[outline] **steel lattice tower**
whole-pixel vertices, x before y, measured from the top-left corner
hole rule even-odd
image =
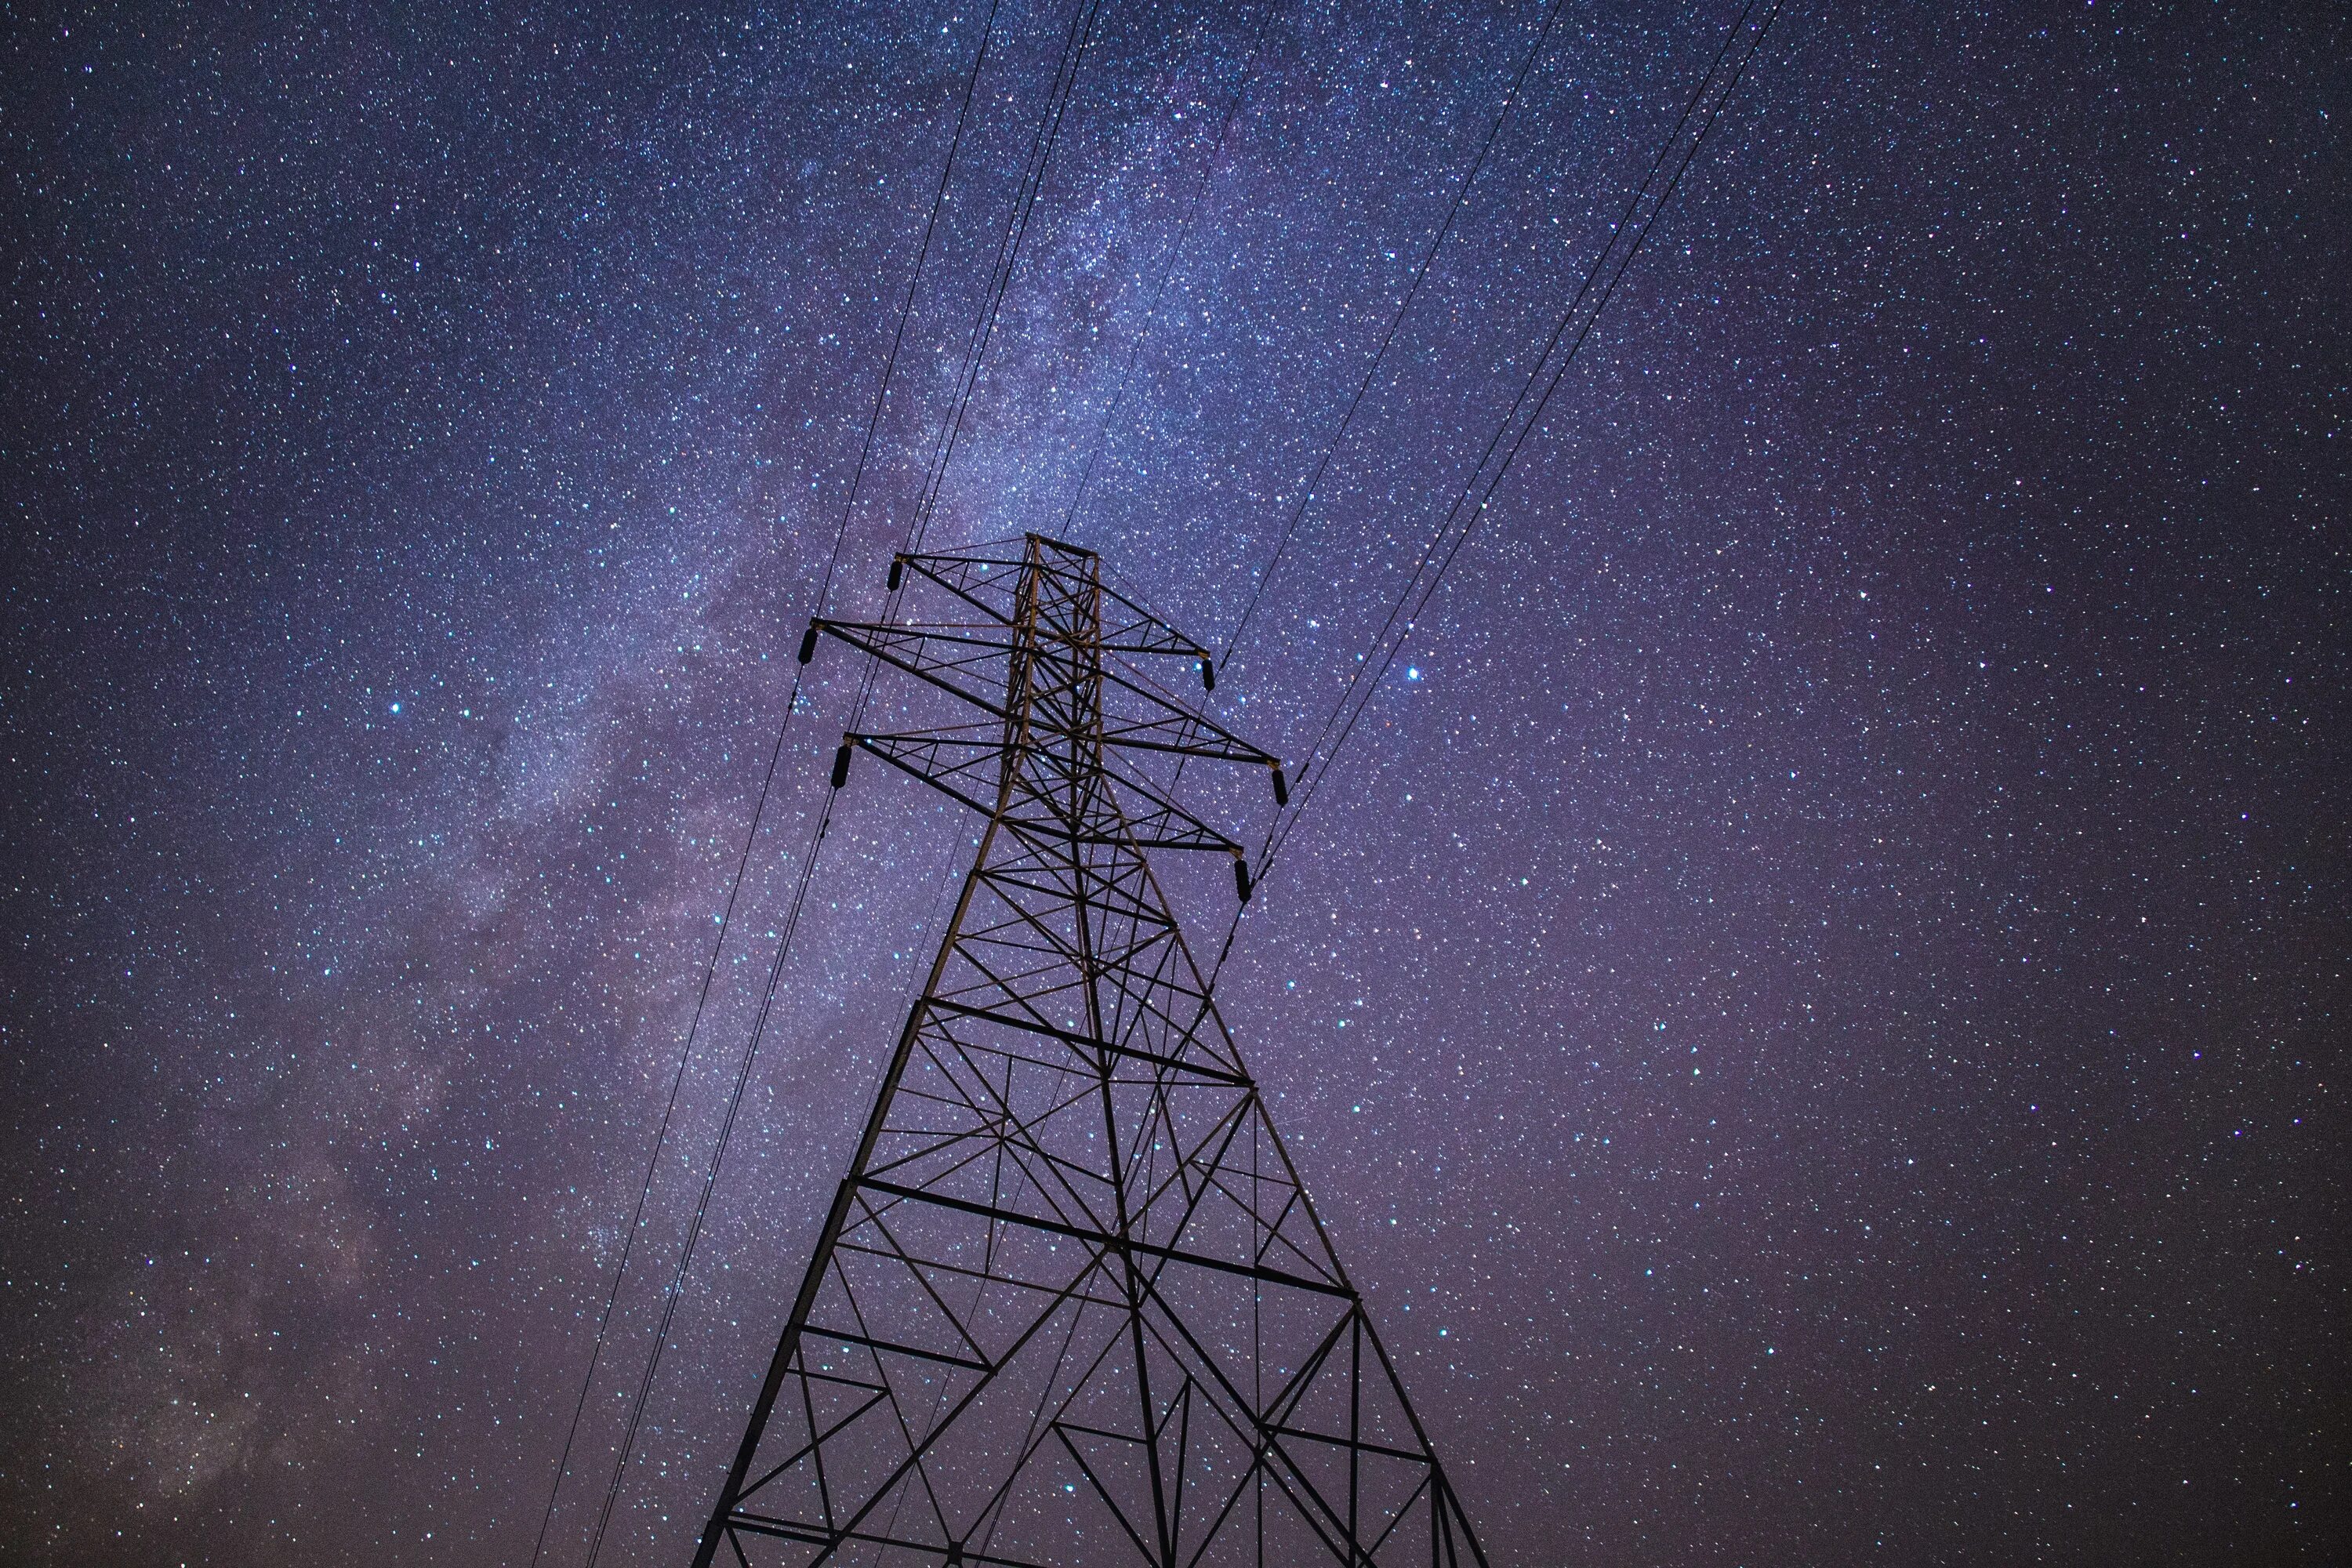
[[[855,746],[887,760],[984,815],[987,826],[929,977],[902,1029],[848,1174],[835,1195],[695,1562],[769,1564],[1200,1565],[1342,1563],[1483,1568],[1483,1553],[1210,995],[1144,852],[1183,848],[1231,855],[1244,898],[1249,886],[1240,847],[1179,804],[1162,774],[1196,758],[1279,771],[1276,760],[1171,696],[1143,670],[1162,655],[1213,670],[1202,647],[1105,585],[1094,553],[1032,534],[1018,557],[902,555],[890,580],[943,605],[940,621],[815,622],[801,649],[805,663],[821,630],[919,679],[957,721],[939,729],[845,737],[834,766],[838,788]]]

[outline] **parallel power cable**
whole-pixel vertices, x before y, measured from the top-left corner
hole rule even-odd
[[[658,1164],[675,1117],[683,1081],[769,797],[790,722],[802,696],[802,673],[796,669],[713,945],[635,1205],[602,1313],[530,1560],[534,1567],[543,1557],[546,1540],[611,1325],[636,1236],[642,1228]],[[939,186],[935,190],[824,571],[816,597],[819,614],[828,600],[919,287],[969,121],[978,83],[992,39],[1000,0],[991,1],[961,100]],[[602,1510],[589,1561],[599,1550],[626,1458],[626,1444]],[[803,856],[803,888],[829,819],[830,800],[809,849]],[[797,904],[779,942],[779,966],[798,911]],[[644,1404],[641,1396],[630,1418],[631,1443]]]
[[[626,1426],[620,1452],[602,1505],[586,1562],[593,1568],[606,1536],[715,1189],[757,1054],[773,1007],[785,960],[801,916],[838,794],[827,795],[781,933],[754,1022],[737,1069],[712,1153]],[[1082,0],[1056,68],[1055,86],[1033,143],[1033,160],[999,248],[998,262],[974,331],[966,376],[953,410],[943,425],[940,448],[926,503],[910,524],[908,549],[919,543],[959,431],[1066,107],[1077,68],[1106,0]],[[939,207],[946,200],[952,166],[996,12],[993,0],[948,161],[924,235],[925,257]],[[910,286],[852,486],[852,501],[870,448],[889,374],[903,337],[921,265],[919,258],[916,279]],[[852,510],[845,505],[824,581],[829,593]],[[861,714],[872,689],[876,662],[869,658],[856,705]]]
[[[608,1486],[586,1561],[590,1568],[598,1561],[678,1305],[685,1294],[684,1286],[713,1196],[719,1173],[740,1111],[761,1041],[777,994],[780,977],[802,914],[823,845],[827,838],[837,792],[827,792],[765,983],[761,1002],[735,1076],[679,1261],[667,1288],[653,1348],[635,1394],[612,1483]]]
[[[1488,159],[1528,77],[1543,50],[1565,1],[1554,0],[1507,91],[1477,153],[1457,184],[1444,219],[1422,257],[1406,290],[1390,318],[1378,346],[1336,427],[1324,444],[1312,473],[1302,488],[1278,537],[1273,554],[1257,576],[1250,596],[1218,660],[1221,668],[1231,661],[1235,648],[1250,624],[1306,513],[1318,493],[1336,452],[1346,437],[1370,386],[1447,236],[1452,232],[1475,181]]]
[[[986,363],[986,353],[1034,211],[1084,58],[1093,39],[1106,0],[1077,0],[1055,69],[998,244],[996,258],[967,342],[965,360],[959,372],[957,389],[942,419],[923,489],[903,535],[901,554],[919,550],[930,525],[965,417]],[[879,660],[869,655],[865,663],[849,728],[861,729],[878,677]],[[887,592],[882,620],[894,621],[903,589],[894,586]]]
[[[1122,405],[1144,351],[1153,334],[1164,294],[1191,229],[1204,206],[1214,178],[1220,156],[1253,85],[1256,65],[1279,7],[1275,0],[1267,0],[1236,83],[1229,96],[1216,132],[1206,144],[1193,192],[1161,258],[1154,286],[1113,395],[1107,405],[1081,474],[1064,517],[1063,537],[1073,537],[1076,521],[1097,465],[1108,447],[1112,425]]]
[[[1564,2],[1553,0],[1534,40],[1512,79],[1479,150],[1457,183],[1447,213],[1415,268],[1408,287],[1391,315],[1374,353],[1339,422],[1322,446],[1318,459],[1283,527],[1271,557],[1255,577],[1250,596],[1213,664],[1220,670],[1229,665],[1332,461],[1446,237],[1452,232],[1475,181],[1488,159],[1532,69],[1541,55]],[[1174,779],[1181,781],[1187,759],[1179,758]]]
[[[987,350],[1024,244],[1087,49],[1091,42],[1106,0],[1080,0],[1074,12],[1047,101],[1037,126],[998,253],[974,322],[960,384],[940,429],[929,481],[918,503],[908,537],[908,550],[919,548],[930,525],[970,405],[986,362]]]
[[[819,614],[829,600],[830,590],[840,552],[840,539],[846,531],[875,441],[885,402],[903,342],[919,284],[929,256],[939,216],[947,203],[953,173],[992,35],[1000,0],[990,0],[981,40],[966,81],[948,153],[924,227],[914,267],[910,276],[844,507],[841,529],[818,595]]]
[[[1344,745],[1460,551],[1490,508],[1495,495],[1581,347],[1759,50],[1780,11],[1782,0],[1747,0],[1668,137],[1546,342],[1518,394],[1444,517],[1303,762],[1302,781],[1286,813],[1270,826],[1255,870],[1260,881],[1291,835],[1340,747]],[[1643,212],[1643,199],[1679,144],[1683,149],[1669,178]],[[1542,373],[1565,338],[1568,345],[1548,379]],[[1738,59],[1726,76],[1723,64],[1743,39]],[[1683,146],[1683,133],[1696,115],[1696,131]],[[1499,447],[1502,458],[1480,484]]]
[[[608,1333],[636,1235],[641,1230],[658,1164],[680,1097],[680,1089],[714,979],[716,967],[741,888],[780,758],[793,708],[799,695],[797,676],[760,787],[751,824],[701,983],[690,1026],[681,1050],[635,1205],[592,1345],[592,1353],[570,1421],[557,1470],[530,1559],[534,1566],[541,1561],[564,1478]]]

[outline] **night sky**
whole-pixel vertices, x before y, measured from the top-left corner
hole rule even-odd
[[[1223,1005],[1496,1564],[2352,1561],[2343,1073],[2352,1009],[2352,29],[2323,5],[1865,9],[1793,0],[1242,924]],[[814,605],[986,7],[898,5],[566,15],[472,7],[13,12],[0,24],[0,146],[9,191],[0,309],[0,1555],[11,1563],[525,1563]],[[932,543],[1021,532],[1099,548],[1110,569],[1212,646],[1223,643],[1535,36],[1544,7],[1107,0],[940,496]],[[1234,728],[1288,757],[1301,752],[1738,7],[1568,3],[1212,701]],[[858,774],[833,825],[603,1559],[682,1563],[861,1121],[974,824],[878,764]],[[566,1485],[546,1561],[577,1565],[854,693],[839,647],[794,718]],[[1071,9],[1005,0],[841,555],[835,613],[872,614],[961,364]]]

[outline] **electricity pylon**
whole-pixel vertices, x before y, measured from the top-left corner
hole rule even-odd
[[[800,652],[806,663],[821,630],[919,679],[956,721],[935,729],[845,737],[834,764],[838,789],[856,748],[884,759],[983,814],[987,826],[928,980],[900,1034],[848,1174],[836,1193],[695,1563],[747,1564],[1003,1564],[1192,1568],[1313,1563],[1483,1568],[1484,1555],[1218,1013],[1144,852],[1176,848],[1231,855],[1241,897],[1250,890],[1241,847],[1179,804],[1163,775],[1194,759],[1269,769],[1282,796],[1279,763],[1172,696],[1143,670],[1154,659],[1193,660],[1211,684],[1214,668],[1202,647],[1105,585],[1093,552],[1032,534],[1017,559],[906,554],[889,575],[943,605],[940,621],[814,622]]]

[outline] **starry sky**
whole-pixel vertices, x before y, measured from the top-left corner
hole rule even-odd
[[[2347,909],[2352,32],[2325,7],[2147,5],[1887,9],[1793,0],[1242,924],[1223,1005],[1496,1564],[2342,1561],[2352,1548],[2342,1082],[2352,910]],[[12,199],[0,309],[0,1555],[16,1563],[514,1563],[527,1562],[794,668],[815,605],[986,6],[13,10],[0,31],[0,142]],[[941,488],[941,547],[1036,529],[1077,540],[1175,622],[1221,645],[1443,222],[1545,8],[1106,0]],[[1568,1],[1213,700],[1241,731],[1296,756],[1309,739],[1737,6]],[[714,1494],[972,825],[926,792],[870,768],[844,796],[727,1158],[603,1561],[677,1563]],[[845,649],[815,668],[761,821],[545,1560],[575,1564],[614,1453],[856,679]],[[1071,10],[1004,0],[844,542],[835,613],[870,614],[921,488]]]

